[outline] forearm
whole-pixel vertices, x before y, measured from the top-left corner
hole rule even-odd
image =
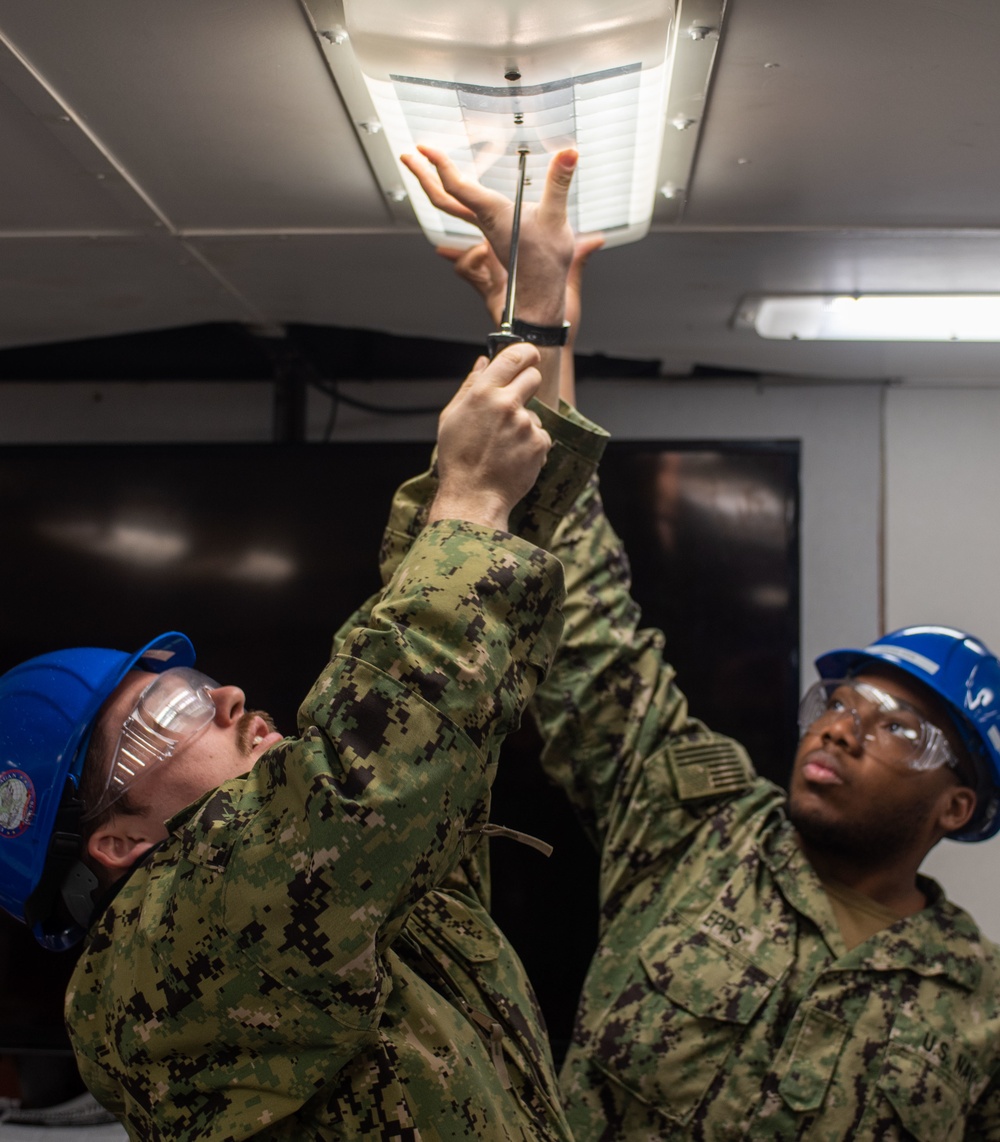
[[[560,527],[552,549],[565,564],[567,597],[564,607],[564,637],[551,672],[537,692],[531,708],[544,742],[543,764],[550,777],[567,792],[593,839],[602,843],[621,820],[646,775],[647,763],[656,754],[658,813],[712,792],[712,766],[735,759],[736,788],[745,786],[750,768],[740,747],[714,733],[689,715],[686,698],[676,684],[674,670],[663,658],[664,636],[657,630],[640,628],[641,614],[630,593],[630,567],[622,545],[605,515],[595,478]],[[708,754],[698,752],[710,743]]]

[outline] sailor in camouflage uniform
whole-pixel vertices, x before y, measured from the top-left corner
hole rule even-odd
[[[471,886],[445,883],[483,831],[498,744],[553,648],[559,569],[537,550],[485,528],[446,521],[421,535],[367,624],[344,638],[299,711],[299,735],[271,745],[246,775],[229,779],[167,821],[169,837],[134,869],[92,927],[67,996],[67,1019],[82,1074],[91,1090],[139,1139],[342,1138],[566,1138],[549,1071],[545,1040],[522,969]]]
[[[891,633],[867,647],[832,652],[816,662],[822,680],[803,699],[801,739],[788,794],[756,775],[744,748],[693,719],[663,652],[661,632],[640,629],[625,554],[604,513],[595,479],[556,533],[555,547],[568,576],[564,639],[554,666],[531,705],[544,741],[543,765],[573,803],[600,852],[600,939],[582,994],[573,1038],[560,1081],[577,1142],[670,1139],[726,1140],[1000,1139],[1000,952],[918,867],[938,838],[980,841],[1000,830],[1000,663],[980,642],[948,627],[917,627]],[[391,574],[406,535],[417,535],[420,513],[413,485],[395,500],[383,574]],[[458,270],[494,305],[501,276],[479,254],[459,257]],[[432,480],[421,487],[424,502],[434,493]]]
[[[509,509],[529,488],[551,443],[538,418],[545,415],[556,437],[544,480],[519,510],[525,529],[547,538],[601,454],[601,436],[584,431],[568,455],[557,416],[524,408],[538,382],[536,349],[519,345],[471,376],[442,417],[439,436],[441,480],[427,524],[407,544],[385,589],[336,637],[333,658],[300,708],[298,736],[282,739],[261,713],[245,711],[243,693],[192,673],[193,648],[182,634],[163,635],[133,655],[87,648],[42,655],[0,678],[0,779],[35,799],[8,830],[18,841],[2,903],[53,948],[88,934],[67,998],[67,1018],[83,1077],[141,1142],[238,1139],[569,1140],[543,1023],[519,960],[490,918],[486,844],[490,787],[501,741],[552,660],[561,630],[562,569],[553,557],[507,530]],[[560,320],[569,250],[559,253],[572,163],[557,163],[538,218],[538,259],[532,256],[532,218],[523,221],[527,270],[549,259],[543,294],[556,296],[558,312],[529,314]],[[86,852],[112,886],[91,917],[94,878],[76,859],[83,811],[91,818]],[[85,800],[94,772],[107,778]]]
[[[819,702],[807,710],[788,794],[756,776],[743,748],[691,719],[656,631],[638,629],[639,612],[630,598],[627,561],[592,484],[554,546],[567,567],[566,631],[556,666],[534,703],[548,773],[566,790],[600,848],[600,940],[586,981],[561,1081],[576,1139],[921,1139],[1000,1138],[1000,954],[969,917],[915,870],[939,836],[981,840],[997,831],[997,729],[1000,664],[979,642],[946,628],[914,628],[820,658]],[[942,730],[938,768],[914,768],[912,734],[923,726]]]
[[[860,651],[823,656],[820,671],[841,673],[848,659],[887,694],[905,694],[942,722],[964,775],[875,759],[886,780],[863,785],[864,745],[834,698],[818,729],[805,732],[793,773],[791,820],[786,792],[756,776],[744,749],[690,717],[656,631],[639,629],[625,554],[604,515],[595,480],[557,532],[555,547],[567,570],[566,632],[554,668],[531,704],[546,746],[542,762],[573,802],[600,850],[601,931],[562,1076],[563,1095],[575,1139],[910,1139],[1000,1138],[1000,955],[965,912],[948,902],[935,882],[915,874],[921,842],[945,828],[959,839],[978,840],[997,830],[996,779],[985,756],[972,759],[973,738],[958,734],[935,699],[882,673],[911,669],[919,639],[929,676],[937,652],[940,672],[973,681],[970,704],[990,685],[1000,694],[1000,664],[974,640],[941,627],[897,632]],[[887,903],[851,885],[851,858],[824,859],[836,831],[823,831],[825,800],[863,798],[878,788],[883,796],[870,805],[874,834],[855,859],[877,884],[881,850],[907,848],[913,894],[880,893]],[[397,495],[386,546],[388,574],[421,516],[413,482]],[[992,696],[984,706],[988,734],[998,715]]]

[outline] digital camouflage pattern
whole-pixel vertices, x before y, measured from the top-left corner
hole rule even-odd
[[[134,870],[90,930],[67,996],[67,1020],[83,1077],[100,1100],[121,1118],[135,1142],[219,1142],[246,1138],[312,1140],[569,1139],[542,1021],[523,969],[489,915],[469,868],[480,844],[499,747],[552,658],[559,638],[562,577],[557,560],[518,538],[466,524],[438,521],[419,536],[361,625],[339,637],[334,656],[299,710],[300,736],[274,745],[244,778],[227,782],[171,820],[169,839]]]
[[[555,666],[532,703],[546,746],[543,764],[570,797],[600,849],[600,940],[583,992],[574,1035],[560,1080],[576,1141],[674,1139],[835,1140],[1000,1138],[1000,955],[963,911],[946,901],[935,883],[922,880],[929,907],[847,951],[823,888],[795,841],[782,790],[756,776],[742,747],[694,721],[663,657],[663,635],[639,628],[625,555],[603,512],[595,481],[561,529],[552,550],[565,562],[567,585],[564,639]]]
[[[819,879],[796,846],[782,789],[757,777],[743,748],[690,717],[657,631],[639,629],[626,554],[604,515],[595,479],[557,532],[552,549],[564,562],[567,586],[564,637],[555,665],[530,705],[547,745],[542,763],[571,799],[600,852],[600,941],[585,986],[561,1081],[567,1111],[577,1142],[689,1140],[903,1140],[1000,1139],[1000,993],[1000,954],[963,911],[946,901],[937,885],[922,878],[929,906],[848,952]],[[404,514],[415,506],[398,500],[387,547],[390,569],[408,533]]]
[[[537,482],[528,494],[511,512],[509,525],[512,532],[538,546],[550,550],[563,519],[570,513],[594,473],[607,445],[608,433],[570,406],[562,402],[558,412],[533,399],[529,404],[552,439],[552,446]],[[429,509],[437,490],[436,451],[428,470],[401,485],[393,499],[379,557],[381,579],[384,585],[390,581],[401,560],[425,525]]]

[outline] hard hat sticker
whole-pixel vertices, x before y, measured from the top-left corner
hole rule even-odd
[[[20,770],[13,769],[0,773],[0,837],[17,837],[29,827],[33,818],[36,802],[34,786],[28,774]]]

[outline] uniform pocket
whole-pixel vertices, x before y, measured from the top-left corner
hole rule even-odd
[[[695,1016],[728,1024],[747,1024],[773,990],[775,982],[763,969],[719,944],[702,931],[665,949],[642,948],[639,958],[651,983],[681,1008]]]
[[[880,1092],[891,1105],[907,1137],[911,1136],[921,1142],[954,1142],[964,1137],[966,1118],[969,1110],[967,1093],[954,1083],[946,1072],[928,1060],[927,1055],[902,1045],[895,1045],[888,1050],[878,1085]]]
[[[750,1022],[774,989],[776,980],[758,966],[700,931],[690,930],[679,939],[657,932],[639,948],[640,970],[625,987],[602,1019],[602,1033],[594,1058],[601,1070],[635,1097],[675,1123],[688,1121]]]
[[[804,1010],[798,1028],[794,1031],[787,1062],[775,1066],[779,1077],[779,1092],[786,1105],[795,1112],[804,1113],[818,1110],[822,1105],[850,1030],[847,1024],[824,1011],[813,1008]]]

